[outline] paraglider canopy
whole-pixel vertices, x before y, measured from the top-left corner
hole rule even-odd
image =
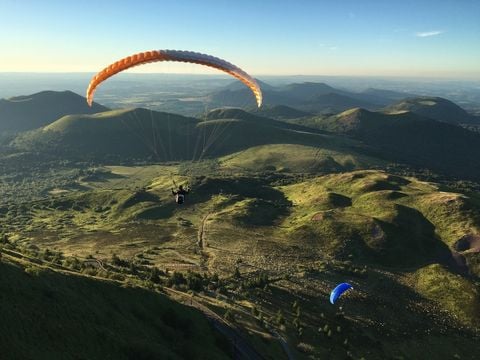
[[[168,50],[153,50],[135,54],[119,60],[109,65],[94,76],[89,84],[86,95],[87,101],[90,106],[92,105],[94,93],[97,87],[104,81],[115,74],[136,66],[154,62],[170,61],[192,63],[211,67],[229,74],[244,83],[252,92],[255,97],[258,108],[262,103],[262,92],[257,82],[248,74],[238,67],[222,59],[209,55],[190,51]]]
[[[330,295],[330,300],[331,304],[334,304],[339,297],[345,292],[350,289],[354,289],[353,288],[350,284],[346,283],[341,283],[335,287],[332,291]]]

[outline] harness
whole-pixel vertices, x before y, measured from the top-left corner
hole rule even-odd
[[[175,199],[176,203],[179,204],[183,204],[184,202],[185,196],[182,194],[176,194]]]

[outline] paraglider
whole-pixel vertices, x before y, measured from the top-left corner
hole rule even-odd
[[[336,301],[342,294],[350,289],[354,289],[353,288],[350,284],[346,283],[341,283],[335,287],[332,291],[330,295],[330,303],[333,304],[336,302]]]
[[[95,75],[90,82],[86,94],[87,102],[91,107],[93,100],[94,92],[101,83],[112,76],[120,72],[136,66],[148,63],[166,61],[184,62],[198,64],[214,68],[225,72],[238,79],[242,82],[251,90],[255,97],[258,108],[262,103],[262,92],[257,82],[249,75],[241,69],[234,65],[222,59],[209,55],[190,51],[168,50],[155,50],[138,53],[127,57],[113,63],[102,70]]]
[[[175,202],[180,205],[181,204],[183,204],[185,200],[185,196],[189,193],[190,189],[189,188],[185,189],[184,189],[182,185],[180,185],[177,190],[171,189],[172,193],[175,197]]]

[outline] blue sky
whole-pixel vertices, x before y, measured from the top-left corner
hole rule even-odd
[[[126,55],[152,49],[178,49],[198,51],[218,56],[236,64],[255,75],[351,75],[451,77],[480,79],[480,0],[398,1],[394,0],[372,1],[365,0],[297,1],[244,0],[240,1],[202,0],[112,1],[0,0],[0,71],[93,72]],[[134,69],[140,72],[203,72],[194,65],[153,64]]]

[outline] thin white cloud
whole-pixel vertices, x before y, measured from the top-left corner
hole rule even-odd
[[[420,32],[417,32],[415,35],[415,36],[420,37],[427,37],[436,36],[444,33],[444,31],[438,30],[434,31]]]

